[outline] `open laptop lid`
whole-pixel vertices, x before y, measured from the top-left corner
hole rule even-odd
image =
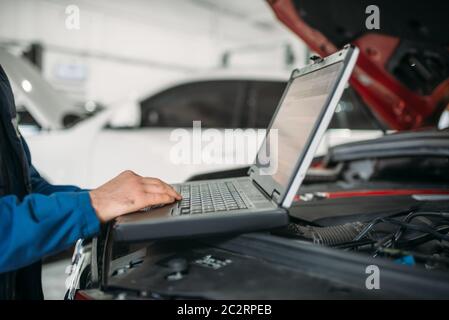
[[[277,203],[285,208],[289,208],[299,187],[305,176],[323,135],[327,128],[353,69],[358,55],[358,49],[349,45],[342,50],[301,69],[293,71],[292,75],[271,121],[269,129],[256,158],[255,164],[250,167],[249,176]]]

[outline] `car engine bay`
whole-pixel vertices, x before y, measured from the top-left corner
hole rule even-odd
[[[312,169],[304,187],[300,189],[297,205],[292,209],[293,220],[285,231],[279,232],[284,236],[306,240],[315,244],[327,246],[347,251],[360,252],[370,256],[391,259],[400,264],[423,267],[428,270],[449,270],[449,180],[448,137],[449,131],[437,132],[417,132],[387,136],[371,141],[353,143],[333,148],[326,159],[321,159],[326,171],[334,172],[330,175],[323,175],[319,169]],[[335,214],[340,207],[343,213]],[[413,151],[414,156],[408,155]]]

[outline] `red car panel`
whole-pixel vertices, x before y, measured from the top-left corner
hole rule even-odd
[[[383,121],[393,129],[400,130],[414,129],[434,125],[432,118],[436,112],[440,112],[449,101],[449,78],[442,82],[428,95],[421,95],[412,91],[392,76],[386,68],[386,64],[399,44],[399,39],[394,37],[381,34],[365,33],[351,42],[360,48],[360,55],[354,72],[351,78],[350,82],[362,98]],[[292,0],[270,0],[269,3],[279,20],[299,36],[311,49],[321,56],[326,56],[335,52],[339,49],[319,31],[312,28],[299,16]]]

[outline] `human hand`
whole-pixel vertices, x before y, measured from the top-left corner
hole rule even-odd
[[[104,223],[121,215],[137,211],[148,206],[163,204],[168,204],[181,199],[181,197],[171,186],[156,178],[150,178],[142,177],[133,172],[128,170],[123,172],[116,177],[97,188],[89,192],[92,205],[100,221]]]

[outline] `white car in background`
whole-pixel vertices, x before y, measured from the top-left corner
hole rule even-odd
[[[9,79],[14,94],[18,115],[22,117],[21,122],[21,128],[22,134],[28,135],[36,132],[39,130],[57,130],[62,129],[85,117],[85,112],[58,92],[46,81],[42,77],[39,71],[27,61],[10,53],[4,48],[0,47],[0,64],[4,69]]]
[[[95,187],[124,170],[129,169],[146,176],[155,176],[172,183],[184,181],[194,175],[246,166],[254,160],[260,139],[252,139],[247,145],[245,158],[239,157],[241,150],[225,147],[221,153],[200,149],[208,154],[208,162],[197,162],[177,163],[173,157],[173,149],[181,145],[186,149],[197,152],[192,146],[191,140],[173,140],[174,130],[184,129],[191,138],[193,121],[200,120],[203,129],[215,128],[217,134],[222,136],[226,129],[259,129],[263,135],[285,87],[289,74],[281,72],[268,72],[241,70],[217,70],[191,76],[168,83],[164,83],[148,92],[140,98],[121,107],[112,107],[67,127],[67,116],[72,124],[74,118],[85,118],[83,111],[76,108],[52,89],[32,67],[25,68],[34,75],[29,76],[24,73],[18,76],[11,76],[19,65],[27,63],[0,50],[0,60],[12,82],[17,83],[13,88],[22,116],[21,127],[32,153],[33,163],[43,176],[53,183],[78,185],[85,188]],[[330,146],[346,142],[377,137],[382,134],[363,112],[360,101],[349,88],[338,107],[331,126],[325,136],[318,152],[323,155]],[[24,79],[30,82],[32,90],[20,90]],[[223,157],[237,161],[223,163]],[[357,130],[348,130],[354,122]],[[30,93],[41,98],[29,99]],[[57,98],[46,99],[49,95]],[[223,145],[223,140],[215,143]]]
[[[193,121],[201,121],[202,129],[217,129],[217,134],[224,135],[225,129],[236,129],[259,128],[262,136],[284,88],[288,74],[282,75],[219,71],[198,75],[178,80],[174,83],[166,83],[148,93],[142,98],[125,106],[106,110],[67,129],[44,132],[27,138],[33,157],[33,162],[42,174],[52,182],[74,184],[89,187],[97,186],[123,170],[129,169],[146,176],[155,176],[172,183],[181,182],[196,174],[245,166],[253,161],[257,150],[252,144],[262,141],[248,137],[252,152],[242,160],[224,163],[224,159],[238,159],[235,148],[229,147],[226,155],[210,152],[207,162],[192,160],[197,155],[190,154],[191,161],[177,163],[173,156],[176,147],[185,144],[183,150],[194,150],[192,140],[174,140],[172,135],[182,129],[188,135],[188,139],[192,138]],[[208,144],[203,140],[202,148]]]

